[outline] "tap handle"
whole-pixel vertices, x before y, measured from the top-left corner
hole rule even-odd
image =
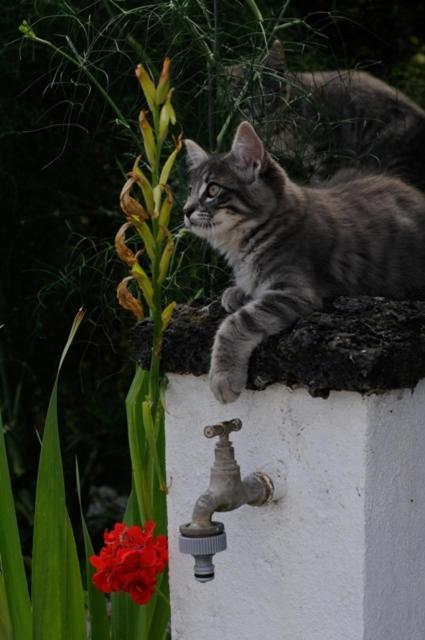
[[[210,438],[217,436],[219,436],[221,442],[228,442],[229,434],[233,431],[239,431],[242,427],[242,421],[237,418],[231,420],[225,421],[214,425],[206,426],[204,429],[204,433],[205,437]]]

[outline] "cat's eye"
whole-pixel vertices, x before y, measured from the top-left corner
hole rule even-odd
[[[221,188],[218,184],[214,183],[210,183],[207,188],[206,193],[207,197],[212,198],[218,195],[218,194],[221,190]]]

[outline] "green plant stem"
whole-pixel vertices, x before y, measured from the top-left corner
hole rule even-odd
[[[153,234],[155,241],[155,255],[152,266],[152,281],[154,293],[154,308],[152,312],[153,330],[153,335],[150,374],[150,398],[152,402],[152,412],[154,423],[158,409],[159,387],[160,351],[161,341],[162,326],[161,313],[161,286],[158,282],[159,274],[159,268],[161,253],[161,244],[158,240],[158,236],[159,226],[156,218],[152,216]],[[154,189],[159,183],[160,146],[159,141],[159,110],[157,106],[152,112],[153,121],[156,141],[156,147],[155,162],[152,167],[152,184]]]
[[[155,134],[156,141],[156,145],[155,162],[152,168],[152,180],[153,188],[159,184],[159,166],[161,151],[161,146],[162,146],[159,142],[159,109],[157,108],[152,111],[153,122]],[[156,231],[155,226],[156,221],[157,220],[153,219],[154,231]]]

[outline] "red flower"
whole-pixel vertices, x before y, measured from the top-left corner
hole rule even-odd
[[[143,527],[135,526],[128,527],[121,523],[116,523],[112,531],[105,531],[104,536],[105,545],[98,555],[90,556],[89,561],[97,570],[92,579],[96,587],[100,590],[107,593],[121,591],[128,592],[133,601],[140,605],[147,604],[154,593],[158,574],[164,570],[168,561],[167,539],[165,535],[153,536],[155,522],[149,521]]]

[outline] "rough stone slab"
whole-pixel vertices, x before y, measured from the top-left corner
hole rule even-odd
[[[289,386],[303,385],[313,395],[326,397],[330,390],[349,390],[363,392],[376,392],[382,390],[414,387],[419,380],[425,376],[425,301],[393,301],[382,298],[338,298],[323,311],[314,313],[299,320],[290,331],[272,337],[263,342],[254,352],[250,363],[248,389],[262,389],[275,382],[282,382]],[[207,304],[182,305],[178,306],[164,337],[162,363],[163,371],[173,373],[200,375],[208,373],[210,353],[215,333],[225,314],[218,299]],[[149,320],[137,324],[134,330],[135,356],[138,363],[147,367],[150,359],[151,329]]]

